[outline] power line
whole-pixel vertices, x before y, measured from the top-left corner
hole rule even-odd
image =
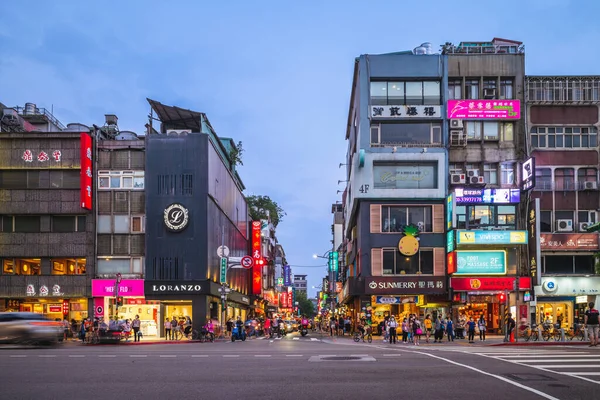
[[[291,267],[308,268],[317,268],[326,267],[327,265],[328,264],[324,264],[322,265],[312,265],[308,266],[296,265],[288,265]]]

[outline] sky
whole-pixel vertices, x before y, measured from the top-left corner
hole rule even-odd
[[[60,0],[52,1],[30,0],[4,6],[0,18],[0,101],[8,106],[23,106],[28,101],[51,110],[62,123],[104,124],[104,113],[118,114],[120,129],[143,133],[150,108],[145,98],[206,113],[218,135],[244,142],[243,166],[238,168],[248,195],[268,195],[287,212],[276,233],[295,274],[308,274],[309,295],[314,295],[326,271],[323,260],[311,257],[331,249],[331,205],[340,200],[345,178],[344,166],[347,145],[345,135],[354,58],[362,54],[378,54],[412,49],[424,42],[431,42],[435,51],[445,42],[486,41],[496,37],[522,41],[525,45],[527,75],[600,75],[600,53],[597,49],[600,28],[591,16],[600,14],[600,1],[590,0],[417,1],[399,0],[243,1],[166,1],[144,0],[89,2]]]

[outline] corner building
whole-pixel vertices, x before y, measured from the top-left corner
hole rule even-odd
[[[229,152],[214,132],[205,114],[165,105],[149,100],[161,123],[160,133],[153,130],[146,138],[146,254],[144,292],[146,300],[160,300],[160,321],[173,317],[179,318],[190,316],[196,329],[209,317],[220,321],[222,309],[219,288],[219,260],[217,249],[223,242],[230,250],[229,257],[242,257],[248,253],[248,217],[247,204],[242,193],[243,186],[228,156]],[[250,277],[248,271],[243,269],[230,269],[227,273],[227,283],[231,290],[228,296],[227,316],[246,318],[250,301],[249,291]],[[160,324],[161,336],[165,334]]]
[[[447,187],[447,160],[446,139],[447,125],[444,118],[443,91],[447,67],[444,56],[431,54],[431,45],[426,43],[412,51],[375,55],[362,55],[355,60],[355,64],[346,137],[348,144],[347,161],[347,185],[343,198],[346,241],[342,253],[346,253],[345,283],[339,296],[349,315],[356,319],[370,312],[374,326],[380,323],[387,314],[401,318],[411,313],[421,315],[443,313],[447,304],[445,268],[444,203]]]

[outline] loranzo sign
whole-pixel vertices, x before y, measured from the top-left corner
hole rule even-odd
[[[158,293],[164,292],[167,293],[178,292],[197,293],[202,291],[201,285],[193,284],[181,284],[179,285],[152,285],[152,291]]]
[[[189,220],[189,213],[187,208],[182,205],[177,203],[173,203],[167,207],[164,211],[164,222],[166,227],[170,230],[175,232],[179,232],[185,229],[188,224]]]

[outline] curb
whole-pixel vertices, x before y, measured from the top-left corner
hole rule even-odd
[[[491,344],[488,346],[497,346],[495,347],[502,346],[589,346],[589,342],[582,341],[580,342],[537,342],[511,342]]]
[[[96,345],[105,346],[123,346],[121,345],[130,346],[157,345],[176,345],[195,344],[204,343],[196,340],[188,340],[186,341],[170,341],[158,342],[160,341],[152,342],[130,342],[108,343],[99,343]],[[213,343],[222,342],[226,342],[226,340],[220,339],[215,339]],[[77,343],[78,346],[90,346],[89,344]],[[96,346],[95,344],[91,346]]]

